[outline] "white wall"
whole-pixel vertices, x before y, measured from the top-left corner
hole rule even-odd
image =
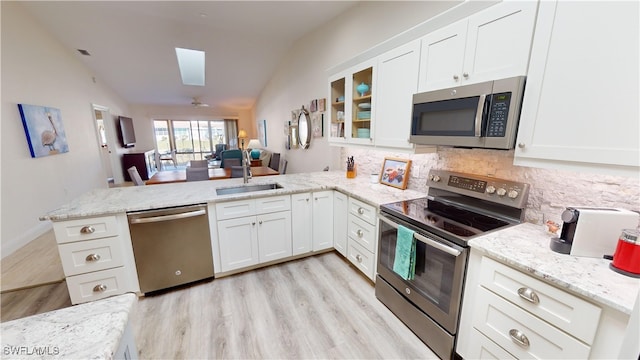
[[[91,104],[99,104],[110,108],[112,114],[127,112],[127,104],[114,93],[101,84],[100,78],[93,82],[92,75],[78,60],[74,49],[65,48],[24,11],[19,3],[2,1],[1,6],[1,76],[2,83],[1,102],[2,126],[0,147],[2,167],[1,190],[1,241],[2,257],[7,255],[49,228],[49,223],[39,221],[39,217],[91,189],[107,186],[106,177],[102,170]],[[68,153],[39,158],[31,158],[17,106],[20,103],[50,106],[60,109],[69,147]]]
[[[333,169],[340,166],[340,148],[328,145],[325,126],[325,136],[321,138],[313,138],[309,149],[305,150],[299,149],[285,150],[284,122],[291,119],[291,111],[305,105],[306,109],[312,99],[328,98],[328,75],[326,70],[337,65],[414,26],[457,4],[452,1],[419,1],[413,2],[396,1],[392,2],[367,2],[358,5],[298,41],[288,53],[285,59],[259,97],[256,107],[256,119],[265,119],[267,123],[268,150],[280,152],[288,162],[287,173],[318,171],[328,165]]]

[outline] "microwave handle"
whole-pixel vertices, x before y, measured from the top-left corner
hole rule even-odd
[[[421,235],[420,233],[414,232],[414,238],[428,245],[438,249],[456,257],[460,255],[461,251],[450,247]],[[379,215],[379,219],[387,224],[392,227],[396,229],[398,228],[398,225],[391,221]]]
[[[482,135],[482,128],[483,115],[486,98],[487,94],[482,94],[479,99],[475,118],[475,137],[481,137]]]

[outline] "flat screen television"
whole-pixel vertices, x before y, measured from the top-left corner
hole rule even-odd
[[[129,148],[135,146],[136,141],[133,123],[132,119],[128,117],[123,116],[119,116],[118,121],[119,119],[119,126],[120,130],[119,134],[121,143],[124,148]]]

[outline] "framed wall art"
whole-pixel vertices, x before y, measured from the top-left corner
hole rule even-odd
[[[22,104],[18,104],[18,107],[26,135],[31,157],[35,158],[64,153],[68,152],[69,150],[65,132],[62,121],[60,110],[55,108],[45,106]]]
[[[412,160],[388,157],[384,159],[379,182],[386,185],[402,189],[406,189],[408,181],[410,168]]]
[[[262,119],[264,120],[257,120],[257,126],[258,138],[264,148],[268,147],[267,146],[267,137],[266,120]]]

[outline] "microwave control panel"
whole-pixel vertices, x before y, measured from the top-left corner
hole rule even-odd
[[[506,134],[507,121],[512,93],[510,92],[503,93],[491,94],[491,106],[486,129],[487,129],[486,136],[489,137],[504,137]]]

